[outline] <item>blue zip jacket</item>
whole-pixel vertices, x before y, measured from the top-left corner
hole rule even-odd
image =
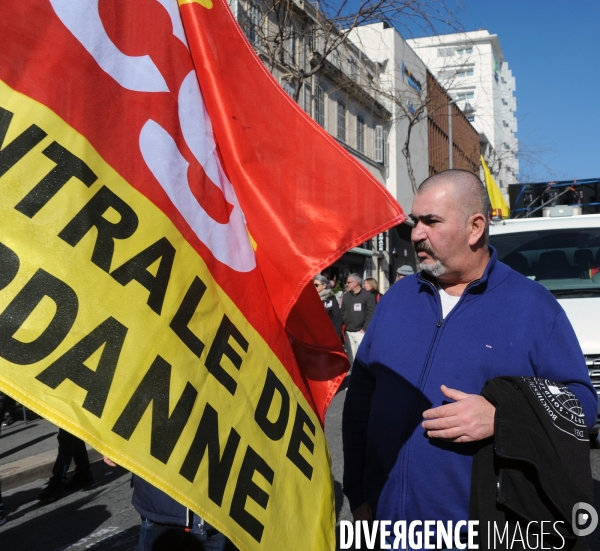
[[[343,413],[344,489],[353,510],[366,501],[377,520],[403,520],[468,520],[472,457],[476,444],[447,442],[428,438],[421,426],[423,411],[447,402],[440,389],[441,384],[471,394],[479,394],[487,380],[500,376],[539,377],[566,384],[575,393],[582,405],[588,427],[593,427],[597,414],[597,394],[590,381],[583,354],[566,314],[551,294],[539,283],[529,280],[497,260],[495,250],[490,246],[491,258],[481,279],[471,283],[447,317],[443,320],[439,294],[434,284],[419,274],[407,277],[394,284],[381,300],[357,354],[353,367]]]

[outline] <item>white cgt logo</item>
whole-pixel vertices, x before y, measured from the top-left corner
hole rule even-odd
[[[214,220],[202,207],[191,192],[187,175],[188,163],[180,152],[175,141],[169,133],[155,121],[149,120],[144,124],[139,137],[140,150],[147,165],[183,217],[197,236],[220,262],[239,272],[248,272],[256,267],[256,258],[249,239],[243,214],[233,188],[223,170],[218,156],[211,123],[198,84],[195,71],[191,71],[185,78],[178,93],[179,118],[182,134],[190,150],[204,170],[207,176],[222,192],[227,202],[233,206],[228,223],[222,224]],[[165,80],[149,56],[127,56],[120,51],[107,35],[99,15],[98,0],[50,0],[52,7],[63,23],[91,55],[102,69],[124,88],[142,92],[163,92],[168,90]],[[187,46],[176,0],[157,0],[167,11],[173,24],[173,34]]]

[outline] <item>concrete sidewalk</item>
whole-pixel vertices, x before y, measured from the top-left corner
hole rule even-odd
[[[58,427],[28,411],[28,423],[19,417],[12,425],[1,427],[0,436],[0,483],[3,492],[34,481],[38,479],[49,479],[59,446],[57,440]],[[103,456],[88,446],[88,455],[91,463],[101,460]],[[21,414],[21,409],[19,405],[17,413]]]

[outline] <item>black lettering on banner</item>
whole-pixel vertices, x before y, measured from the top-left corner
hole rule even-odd
[[[52,142],[42,153],[57,164],[16,206],[16,210],[31,218],[41,210],[73,176],[89,187],[97,180],[97,176],[86,163],[56,142]]]
[[[147,303],[153,311],[160,315],[170,277],[175,255],[175,247],[164,237],[145,249],[113,271],[111,275],[117,282],[124,286],[135,280],[150,292]],[[156,276],[146,269],[160,258],[160,261]]]
[[[288,448],[286,455],[310,481],[312,477],[313,468],[300,453],[300,447],[302,443],[312,455],[314,452],[314,442],[309,435],[305,432],[304,427],[306,426],[314,436],[316,432],[315,426],[308,415],[298,403],[297,405],[296,414]]]
[[[103,411],[114,375],[118,360],[127,332],[127,328],[115,319],[109,317],[36,377],[41,382],[54,389],[68,379],[88,392],[82,406],[100,419]],[[95,371],[87,367],[84,362],[103,346],[97,367]]]
[[[226,315],[224,315],[208,354],[206,360],[205,364],[208,370],[233,396],[236,393],[237,383],[233,378],[221,365],[221,361],[224,356],[230,360],[237,370],[240,370],[242,359],[238,353],[228,341],[231,336],[240,346],[247,353],[249,343]]]
[[[166,464],[187,422],[194,405],[198,393],[196,389],[188,382],[170,417],[169,414],[169,404],[171,373],[171,365],[158,355],[111,430],[126,440],[130,439],[134,431],[148,407],[152,404],[152,416],[150,454],[160,461]]]
[[[272,486],[274,478],[274,472],[262,457],[249,446],[248,446],[240,471],[232,500],[230,511],[230,516],[234,520],[257,541],[260,543],[264,529],[264,525],[248,512],[245,507],[247,496],[254,501],[261,507],[266,510],[269,498],[269,494],[256,484],[253,480],[253,476],[255,472],[260,473]]]
[[[255,420],[266,435],[272,440],[276,441],[281,439],[284,435],[288,423],[290,408],[290,398],[284,384],[278,378],[271,368],[268,368],[265,382],[255,413]],[[281,405],[279,412],[275,421],[271,421],[268,416],[272,404],[276,393],[280,395]]]
[[[188,325],[195,312],[197,307],[203,296],[207,288],[200,278],[195,277],[175,315],[170,323],[170,327],[181,340],[197,357],[201,356],[205,346],[203,342],[189,329]]]
[[[39,269],[14,298],[0,315],[0,356],[13,363],[21,365],[28,365],[38,362],[54,351],[64,339],[75,322],[78,310],[78,300],[74,291],[65,283],[42,269]],[[51,321],[41,334],[34,340],[30,342],[23,342],[15,339],[14,335],[27,319],[44,297],[50,298],[56,305],[56,310]]]
[[[20,261],[16,253],[11,249],[2,243],[0,243],[0,290],[9,285],[16,276],[20,265]]]
[[[48,135],[34,123],[12,141],[9,144],[3,145],[14,113],[0,107],[0,177],[2,176],[30,151]]]
[[[211,405],[207,403],[194,438],[180,471],[181,475],[193,483],[205,453],[208,449],[208,494],[210,499],[219,506],[221,506],[224,493],[231,471],[240,440],[240,435],[232,428],[231,428],[222,456],[220,450],[218,423],[218,413]]]
[[[109,273],[114,250],[114,239],[127,239],[134,233],[138,225],[138,217],[130,206],[104,185],[75,216],[60,233],[58,236],[74,248],[81,240],[94,226],[98,230],[91,260],[95,264],[105,271]],[[121,217],[119,221],[115,223],[108,221],[103,215],[110,208],[116,210]]]

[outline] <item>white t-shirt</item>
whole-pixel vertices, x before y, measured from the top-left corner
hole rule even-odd
[[[450,295],[446,292],[437,284],[437,288],[440,295],[442,307],[442,312],[444,320],[450,312],[455,306],[458,302],[462,296],[454,296]]]

